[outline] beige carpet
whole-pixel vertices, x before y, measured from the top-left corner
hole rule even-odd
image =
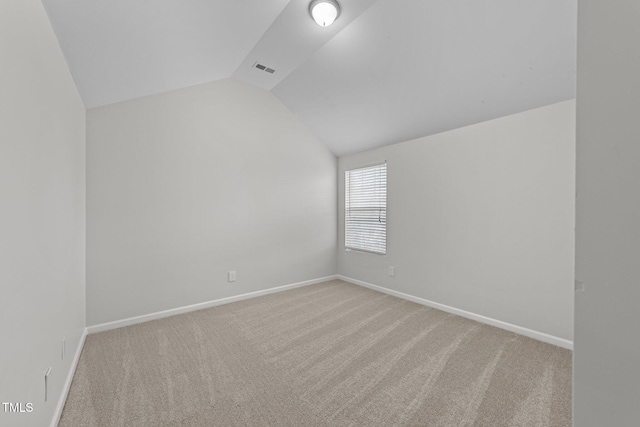
[[[59,426],[78,426],[365,426],[571,426],[571,352],[560,348],[341,281],[333,281],[88,336]]]

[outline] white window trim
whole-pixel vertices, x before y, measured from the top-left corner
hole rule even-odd
[[[345,250],[363,252],[386,256],[387,249],[387,166],[386,162],[345,170]],[[361,182],[353,182],[354,178],[361,179]]]

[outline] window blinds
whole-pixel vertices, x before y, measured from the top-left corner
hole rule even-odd
[[[370,252],[378,254],[386,254],[386,201],[387,179],[387,165],[385,164],[345,171],[345,248],[349,249]]]

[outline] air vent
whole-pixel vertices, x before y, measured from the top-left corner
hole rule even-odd
[[[275,70],[264,65],[259,63],[255,63],[253,67],[266,72],[272,74],[276,71]]]

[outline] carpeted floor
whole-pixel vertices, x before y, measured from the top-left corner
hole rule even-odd
[[[59,426],[297,426],[528,426],[571,427],[571,355],[570,351],[341,281],[332,281],[88,336]]]

